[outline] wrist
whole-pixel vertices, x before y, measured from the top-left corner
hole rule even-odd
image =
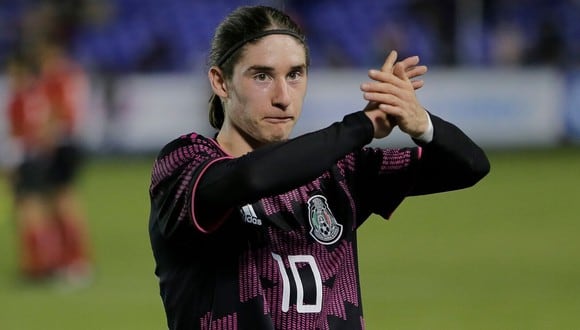
[[[379,110],[371,110],[369,111],[364,111],[365,114],[370,121],[372,125],[373,133],[373,138],[379,138],[377,139],[383,138],[389,135],[395,125],[391,120],[388,115],[386,115],[383,111]]]
[[[426,112],[427,119],[428,123],[427,129],[421,134],[418,136],[412,138],[416,140],[423,143],[429,143],[433,140],[434,130],[432,122],[430,116],[428,112]]]

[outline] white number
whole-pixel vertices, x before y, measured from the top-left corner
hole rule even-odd
[[[288,260],[296,286],[296,298],[297,296],[296,308],[299,313],[316,313],[321,311],[322,303],[322,279],[314,257],[310,255],[288,255]],[[304,289],[302,284],[302,280],[299,275],[297,265],[299,263],[307,263],[310,267],[314,276],[316,289],[316,300],[315,304],[305,304],[303,300],[304,298]],[[277,261],[282,279],[283,288],[282,309],[283,313],[289,311],[290,299],[290,281],[281,256],[274,253],[272,253],[274,259]]]
[[[282,277],[283,287],[282,312],[287,312],[289,309],[290,292],[289,286],[290,288],[290,284],[288,276],[285,270],[284,264],[282,260],[281,256],[274,253],[272,253],[273,257],[277,262],[279,267],[280,273]]]

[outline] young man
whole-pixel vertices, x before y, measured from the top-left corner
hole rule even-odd
[[[149,231],[169,329],[364,329],[358,270],[356,230],[373,212],[387,218],[406,196],[433,193],[469,187],[489,172],[489,163],[483,151],[456,127],[425,111],[416,98],[414,89],[422,86],[422,81],[410,81],[426,71],[415,56],[396,63],[396,52],[390,54],[381,70],[371,70],[368,75],[373,81],[361,85],[364,99],[369,102],[365,110],[352,113],[327,128],[289,140],[290,133],[300,115],[307,85],[308,51],[303,34],[290,18],[276,9],[258,6],[239,8],[227,17],[217,29],[212,46],[208,76],[214,95],[210,102],[210,122],[219,131],[213,139],[194,133],[181,136],[164,147],[154,164],[150,189],[151,207]],[[387,137],[395,125],[414,139],[419,147],[404,149],[373,149],[365,147],[372,139]]]

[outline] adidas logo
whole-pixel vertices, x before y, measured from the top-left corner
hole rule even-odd
[[[251,204],[247,204],[240,209],[240,212],[244,222],[255,225],[261,226],[262,224],[262,220],[258,218]]]

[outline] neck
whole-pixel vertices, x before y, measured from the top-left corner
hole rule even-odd
[[[256,149],[262,144],[243,132],[238,132],[232,129],[223,129],[226,127],[222,127],[217,136],[216,140],[221,147],[225,151],[230,155],[234,157],[239,157],[244,155]]]

